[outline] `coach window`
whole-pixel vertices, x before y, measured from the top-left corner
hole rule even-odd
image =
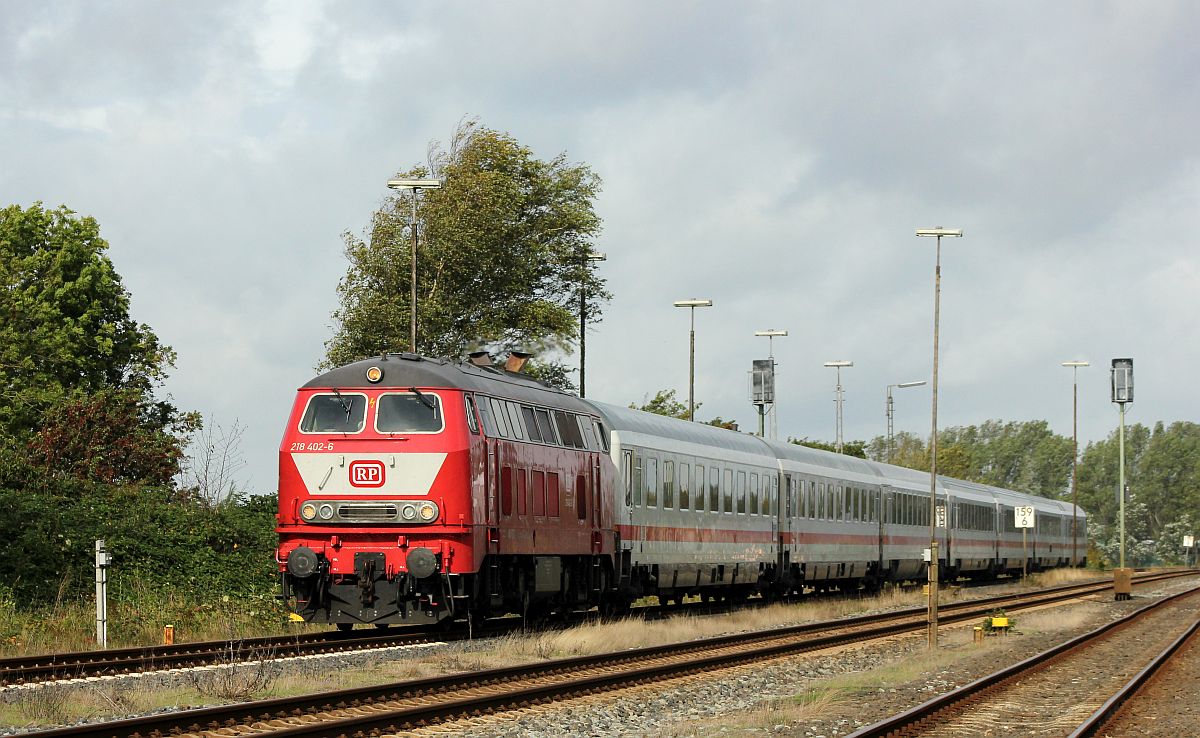
[[[764,495],[763,506],[763,514],[768,515],[772,515],[774,508],[772,502],[778,498],[779,488],[778,475],[770,475],[770,494]]]
[[[691,510],[690,484],[691,480],[691,466],[687,463],[681,463],[679,473],[679,510]]]
[[[663,509],[674,509],[675,505],[674,501],[675,479],[675,465],[673,460],[664,460],[663,467]]]
[[[533,408],[529,406],[522,405],[520,407],[522,418],[524,421],[524,426],[530,441],[540,442],[543,440],[538,427]]]
[[[759,475],[756,473],[750,473],[749,501],[749,513],[756,516],[759,512]]]
[[[658,459],[653,457],[646,458],[645,472],[644,476],[646,485],[646,506],[650,508],[658,508]]]
[[[738,471],[737,476],[736,499],[737,497],[737,513],[741,515],[746,514],[746,508],[747,480],[745,471]]]
[[[527,512],[527,470],[520,468],[515,469],[517,483],[516,488],[517,512],[519,516],[525,516]]]
[[[546,493],[547,515],[551,517],[559,517],[560,513],[560,495],[559,474],[549,471],[546,475]]]
[[[465,397],[465,409],[467,422],[470,433],[477,435],[479,431],[478,421],[476,415],[474,398],[469,395]]]
[[[364,395],[335,393],[336,394],[316,394],[310,398],[300,424],[300,433],[357,433],[363,430],[367,403],[367,399]]]
[[[722,492],[723,500],[723,512],[729,514],[733,514],[733,471],[725,468],[723,478]]]
[[[642,504],[643,495],[642,480],[643,474],[642,470],[643,458],[641,453],[636,450],[631,450],[630,453],[632,467],[631,472],[632,505],[640,507]]]
[[[694,492],[693,501],[695,510],[700,511],[704,510],[705,499],[706,495],[706,485],[705,466],[697,464],[694,468],[694,483],[692,487]]]
[[[510,430],[505,407],[503,401],[492,398],[488,400],[492,408],[494,418],[496,419],[496,425],[498,433],[501,437],[512,438],[513,436]]]
[[[526,436],[522,428],[521,419],[521,414],[518,405],[512,402],[504,401],[502,404],[508,419],[508,425],[513,437],[517,440],[525,440]]]
[[[381,395],[378,399],[375,423],[376,430],[381,433],[440,433],[444,426],[440,398],[436,395],[426,392],[413,392],[409,393],[393,393]]]
[[[824,482],[820,482],[818,486],[817,509],[817,519],[823,520],[826,519],[827,506],[826,503],[826,485]]]
[[[548,410],[538,408],[534,408],[539,433],[543,442],[552,445],[559,445],[554,432]]]
[[[715,466],[708,467],[708,491],[709,489],[708,511],[715,513],[720,512],[719,480],[720,476],[720,469]]]

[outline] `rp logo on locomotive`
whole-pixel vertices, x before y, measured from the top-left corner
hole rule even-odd
[[[355,460],[350,463],[348,468],[350,485],[357,488],[378,488],[383,486],[385,482],[385,466],[383,462],[378,460]]]

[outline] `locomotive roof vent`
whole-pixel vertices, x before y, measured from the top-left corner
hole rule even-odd
[[[517,350],[512,350],[505,363],[505,370],[514,373],[521,373],[528,360],[533,354]]]
[[[484,350],[481,350],[468,353],[468,359],[471,364],[478,366],[489,367],[493,365],[493,361],[489,352]]]

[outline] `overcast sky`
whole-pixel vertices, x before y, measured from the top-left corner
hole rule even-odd
[[[446,140],[464,115],[511,134],[545,159],[560,153],[591,166],[605,183],[597,204],[612,302],[588,343],[588,396],[624,405],[671,387],[687,398],[688,315],[671,301],[698,296],[715,304],[696,312],[696,394],[704,420],[716,414],[755,428],[746,372],[769,348],[755,330],[787,329],[777,341],[779,435],[834,439],[833,358],[856,362],[843,373],[847,440],[883,434],[885,385],[931,376],[934,244],[913,231],[938,225],[964,229],[964,238],[944,241],[939,418],[942,426],[1045,418],[1058,433],[1071,434],[1071,372],[1059,362],[1084,358],[1094,365],[1079,372],[1081,441],[1104,438],[1118,423],[1107,389],[1111,358],[1134,357],[1137,385],[1129,422],[1200,420],[1197,384],[1200,290],[1200,4],[1193,2],[677,2],[331,3],[287,2],[6,2],[0,5],[0,204],[63,204],[98,219],[132,299],[132,313],[179,353],[166,390],[181,407],[245,429],[243,483],[256,491],[274,491],[277,448],[295,389],[311,378],[329,337],[338,281],[346,269],[340,233],[362,231],[394,172],[423,161],[430,140]],[[929,386],[896,392],[896,429],[929,433]]]

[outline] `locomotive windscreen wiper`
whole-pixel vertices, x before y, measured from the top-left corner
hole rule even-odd
[[[421,403],[430,409],[436,416],[437,407],[436,403],[426,395],[422,393],[415,386],[408,389],[415,394]]]

